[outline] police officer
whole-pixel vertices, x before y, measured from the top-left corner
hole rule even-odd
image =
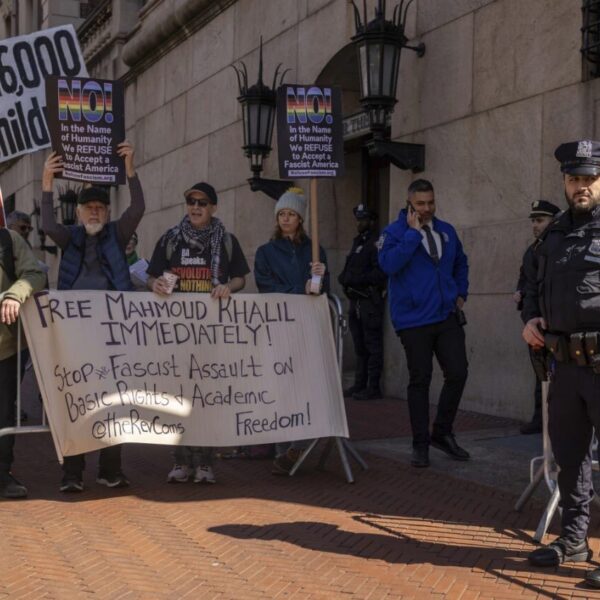
[[[558,480],[562,510],[561,535],[553,542],[530,553],[529,562],[537,566],[555,566],[567,561],[582,562],[591,559],[587,536],[593,492],[591,475],[593,430],[600,431],[600,404],[598,391],[600,383],[600,142],[584,140],[560,145],[554,152],[564,176],[565,195],[569,206],[546,230],[525,269],[526,285],[522,315],[525,325],[522,336],[532,348],[547,348],[552,376],[549,404],[549,433],[555,458],[559,467]],[[586,583],[600,588],[600,568],[587,573]]]
[[[354,238],[352,247],[338,280],[350,302],[349,315],[349,326],[354,344],[357,361],[354,384],[344,392],[344,396],[351,396],[357,400],[372,400],[381,398],[380,379],[383,363],[383,342],[382,327],[384,304],[383,295],[387,277],[379,267],[377,246],[378,234],[376,226],[377,214],[361,203],[353,209],[357,224],[358,235]]]
[[[523,265],[531,260],[531,256],[540,242],[540,238],[546,227],[550,224],[561,209],[555,205],[545,200],[540,200],[532,202],[529,217],[531,221],[534,241],[527,249],[524,254],[517,287],[513,297],[519,311],[523,310],[523,300],[525,293],[525,278]],[[521,426],[520,430],[523,435],[536,434],[542,432],[542,398],[541,381],[536,372],[535,380],[534,397],[534,411],[531,421]],[[530,352],[535,372],[536,360],[536,355],[531,349]]]

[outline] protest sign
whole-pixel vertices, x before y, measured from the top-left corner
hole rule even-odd
[[[47,416],[59,455],[73,455],[120,443],[180,444],[210,446],[238,446],[333,436],[348,437],[348,433],[327,298],[277,294],[242,294],[214,301],[208,294],[177,294],[166,299],[147,292],[53,291],[37,293],[22,307],[23,322]]]
[[[284,84],[277,91],[277,120],[279,167],[280,177],[289,178],[338,177],[344,175],[343,130],[343,119],[341,105],[341,92],[338,88]]]
[[[87,71],[73,25],[66,25],[0,41],[0,162],[50,146],[50,140],[44,112],[46,107],[44,83],[48,76],[70,76],[87,77]]]
[[[0,188],[0,228],[2,228],[6,227],[6,215],[4,206],[4,202],[2,194],[1,187]]]
[[[53,150],[63,157],[64,167],[61,176],[66,179],[104,184],[124,184],[126,180],[124,160],[116,154],[117,145],[125,140],[124,101],[124,91],[122,82],[79,78],[51,77],[46,80],[47,118]]]

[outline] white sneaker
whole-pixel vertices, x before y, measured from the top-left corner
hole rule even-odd
[[[213,470],[211,466],[201,465],[196,468],[194,478],[194,483],[208,483],[212,484],[216,483],[216,478],[215,478]]]
[[[167,483],[184,483],[188,481],[190,476],[192,475],[193,469],[185,465],[178,465],[176,463],[169,473],[167,477]]]

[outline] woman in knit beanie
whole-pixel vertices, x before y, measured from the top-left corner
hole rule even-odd
[[[329,275],[326,268],[326,255],[324,249],[320,247],[320,261],[312,263],[311,241],[306,234],[303,226],[306,210],[306,201],[301,188],[289,188],[278,200],[275,207],[275,230],[271,240],[258,248],[255,258],[254,272],[257,288],[262,293],[310,294],[310,284],[312,275],[320,275],[322,279],[321,293],[327,293],[329,289]],[[296,441],[291,443],[276,444],[276,456],[272,472],[276,474],[287,475],[297,460],[307,441]]]
[[[320,247],[320,262],[312,264],[311,243],[303,227],[306,210],[306,200],[301,188],[291,187],[280,197],[275,206],[275,228],[271,241],[257,249],[255,261],[255,277],[258,289],[262,293],[274,292],[285,293],[310,293],[309,287],[312,275],[320,275],[322,279],[322,291],[329,291],[329,284],[326,266],[326,256],[324,250]]]

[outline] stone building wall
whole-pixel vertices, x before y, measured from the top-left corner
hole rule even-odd
[[[397,106],[392,119],[393,139],[426,144],[426,170],[422,175],[435,183],[439,216],[457,226],[471,264],[471,293],[467,306],[467,344],[471,370],[462,407],[494,414],[526,418],[531,411],[533,379],[525,347],[520,338],[521,324],[512,298],[522,254],[530,240],[529,203],[542,197],[563,204],[560,173],[551,153],[560,141],[598,136],[596,121],[600,91],[597,81],[583,82],[580,52],[581,0],[416,0],[409,12],[408,36],[428,45],[423,59],[406,50],[402,55]],[[343,51],[355,31],[352,7],[348,0],[150,0],[144,4],[138,0],[111,1],[111,22],[88,33],[83,47],[93,75],[125,78],[127,135],[136,143],[138,168],[149,207],[140,229],[140,253],[148,257],[158,236],[183,216],[182,191],[198,180],[210,181],[219,193],[218,215],[238,237],[251,263],[257,247],[268,239],[273,225],[273,200],[248,188],[249,165],[241,150],[242,130],[235,75],[231,65],[243,59],[253,82],[256,78],[259,37],[263,36],[266,80],[279,62],[292,70],[286,81],[302,83],[332,79],[344,87],[344,109],[347,114],[356,111],[357,77],[354,64]],[[339,272],[354,233],[351,208],[361,200],[361,157],[358,148],[348,146],[346,177],[320,183],[320,230],[334,276]],[[385,393],[404,397],[407,377],[402,349],[386,318]],[[393,220],[404,203],[406,187],[415,176],[392,167],[381,172],[383,224]],[[32,180],[32,173],[19,163],[2,176],[3,189]],[[262,176],[277,178],[276,147]],[[126,187],[116,193],[116,213],[129,202]],[[246,291],[255,290],[251,277]]]

